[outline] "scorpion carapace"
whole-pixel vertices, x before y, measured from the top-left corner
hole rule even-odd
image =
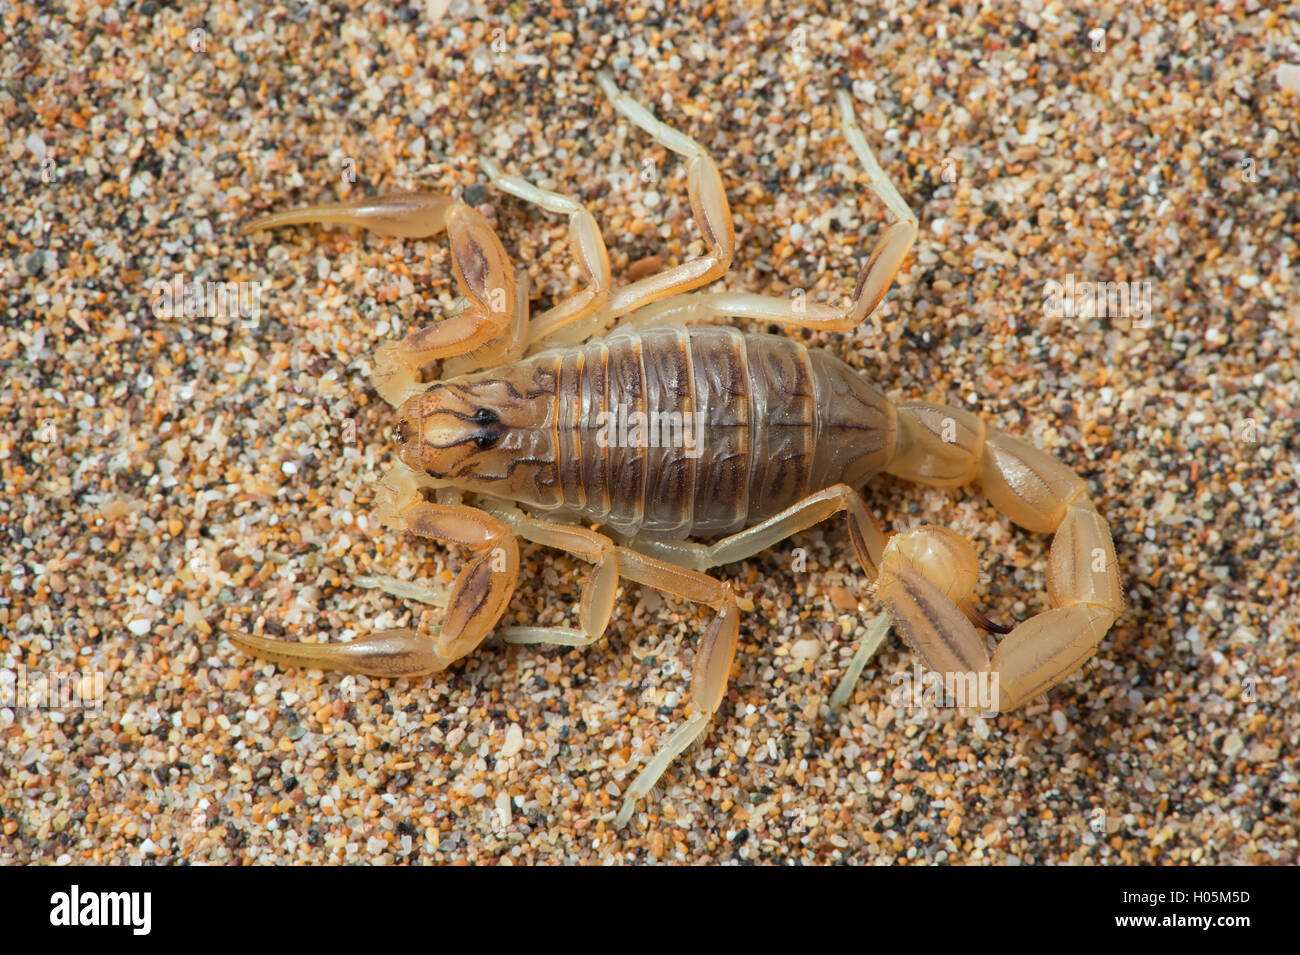
[[[238,633],[231,638],[247,652],[283,662],[394,677],[436,672],[468,653],[496,628],[518,581],[518,538],[567,551],[591,562],[578,610],[579,628],[506,627],[507,641],[587,645],[607,628],[620,576],[709,606],[716,612],[697,649],[691,679],[691,715],[660,747],[626,791],[616,822],[622,826],[672,760],[702,732],[721,703],[737,646],[740,603],[729,585],[703,572],[750,556],[836,513],[844,512],[852,547],[888,613],[872,631],[878,644],[890,617],[931,670],[990,679],[994,709],[1012,710],[1059,683],[1085,664],[1121,611],[1120,579],[1109,529],[1089,499],[1085,482],[1049,454],[990,428],[968,411],[922,402],[894,403],[840,360],[783,338],[691,322],[730,315],[821,330],[850,330],[877,306],[918,234],[917,220],[874,158],[844,92],[837,95],[843,133],[863,165],[869,187],[895,217],[882,231],[845,308],[746,293],[690,293],[728,271],[736,247],[731,217],[718,169],[698,142],[662,124],[603,75],[598,79],[616,111],[686,159],[691,206],[705,240],[705,254],[612,291],[604,243],[591,215],[577,202],[481,163],[497,188],[569,218],[569,244],[584,286],[541,316],[530,317],[524,276],[513,273],[500,240],[477,211],[450,197],[410,192],[275,214],[247,224],[243,232],[302,222],[340,222],[403,238],[448,232],[458,286],[469,307],[378,350],[374,375],[377,391],[399,409],[394,433],[401,462],[385,479],[381,518],[399,530],[468,547],[474,554],[455,580],[439,632],[387,631],[342,644],[303,644]],[[971,543],[943,527],[921,526],[886,538],[856,489],[880,471],[939,488],[975,483],[1002,513],[1027,530],[1055,534],[1048,560],[1049,610],[1018,624],[991,652],[981,629],[999,631],[973,605],[977,568]],[[441,380],[422,384],[422,369],[441,359]],[[389,591],[408,596],[413,588],[389,580]]]
[[[897,430],[895,409],[887,397],[837,358],[776,335],[743,334],[729,327],[668,325],[616,333],[578,347],[549,351],[488,371],[440,382],[406,401],[399,410],[399,455],[405,465],[462,488],[515,501],[559,519],[604,525],[620,535],[671,539],[732,534],[778,513],[813,492],[840,483],[859,485],[893,458]]]

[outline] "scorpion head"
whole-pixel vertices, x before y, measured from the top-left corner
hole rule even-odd
[[[549,430],[545,427],[549,402],[532,400],[501,375],[502,370],[435,383],[424,392],[409,399],[399,407],[394,436],[401,461],[409,467],[464,488],[518,500],[529,500],[528,487],[534,481],[538,464],[551,459]]]

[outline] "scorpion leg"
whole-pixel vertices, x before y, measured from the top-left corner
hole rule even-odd
[[[859,493],[846,485],[840,484],[814,493],[777,514],[751,527],[710,544],[688,541],[666,541],[649,538],[634,538],[629,544],[633,549],[675,564],[700,571],[746,559],[771,547],[793,534],[812,526],[842,511],[846,514],[851,540],[857,557],[866,572],[874,579],[885,547],[885,540],[881,529],[868,510]]]
[[[408,504],[424,499],[422,488],[434,489],[435,494],[444,493],[450,488],[447,482],[434,478],[399,462],[384,473],[377,485],[374,504],[373,517],[382,526],[399,527],[398,516]],[[406,600],[413,600],[440,607],[446,607],[449,599],[449,589],[420,581],[409,581],[376,572],[372,575],[354,578],[354,584],[367,589],[380,589],[393,596]],[[439,500],[439,503],[462,503],[458,500]]]
[[[613,609],[619,575],[615,544],[605,535],[582,527],[545,521],[530,517],[515,507],[486,501],[483,507],[495,517],[507,524],[517,536],[531,542],[555,548],[593,562],[593,567],[582,583],[579,610],[580,630],[554,627],[513,627],[504,629],[504,639],[511,643],[549,643],[573,646],[586,646],[596,641],[605,631]]]
[[[463,544],[476,552],[453,584],[442,629],[435,635],[408,629],[381,631],[348,643],[312,644],[270,639],[248,634],[230,634],[230,639],[246,653],[289,665],[344,670],[382,677],[406,677],[438,672],[472,651],[491,632],[502,615],[516,586],[519,560],[517,542],[508,525],[477,508],[461,505],[443,505],[420,501],[409,504],[396,515],[392,523],[398,529],[445,542]]]
[[[651,538],[633,538],[628,545],[636,550],[685,567],[701,570],[746,559],[775,545],[787,537],[843,511],[846,515],[851,540],[858,560],[869,577],[875,580],[886,545],[883,533],[857,491],[842,484],[812,494],[778,514],[754,526],[710,544],[688,541],[664,541]],[[840,705],[847,699],[863,668],[882,642],[891,622],[888,613],[881,615],[868,630],[832,701],[832,705]]]
[[[480,156],[479,164],[495,187],[509,194],[554,213],[569,216],[568,246],[584,283],[583,288],[547,311],[530,320],[527,335],[530,344],[593,313],[606,303],[610,287],[610,270],[605,243],[595,219],[584,206],[569,196],[543,189],[520,177],[503,173],[493,161]]]
[[[709,604],[717,613],[697,648],[691,676],[691,714],[683,724],[674,730],[629,786],[614,825],[621,829],[630,820],[638,800],[649,793],[674,759],[703,734],[723,699],[738,643],[738,606],[730,585],[700,572],[678,567],[624,547],[617,547],[618,570],[621,576],[694,602]]]
[[[604,633],[612,611],[619,576],[713,608],[717,612],[697,650],[691,677],[691,716],[669,736],[628,788],[614,824],[620,828],[628,822],[638,800],[648,794],[673,760],[704,732],[723,699],[738,642],[738,604],[730,586],[696,570],[683,568],[614,544],[606,535],[580,527],[555,523],[528,517],[516,508],[492,502],[486,505],[493,515],[507,524],[515,534],[529,541],[557,548],[596,563],[583,584],[580,608],[581,632],[565,628],[508,628],[506,641],[521,643],[556,643],[573,646],[588,645]]]
[[[527,269],[520,268],[515,271],[515,302],[509,326],[504,334],[470,351],[448,359],[442,367],[439,377],[445,379],[508,363],[522,356],[525,350],[529,323],[529,283]],[[459,310],[453,315],[449,315],[448,319],[460,315]]]
[[[286,225],[323,222],[359,226],[381,235],[405,238],[424,238],[448,231],[454,271],[461,295],[470,301],[470,306],[455,316],[409,333],[400,341],[386,343],[377,350],[374,384],[381,397],[395,406],[422,389],[417,379],[421,368],[434,360],[461,355],[509,332],[517,306],[516,282],[502,243],[483,216],[471,207],[453,197],[419,192],[405,192],[283,211],[261,217],[239,227],[240,235]]]
[[[868,187],[897,220],[885,227],[860,273],[849,306],[843,309],[804,300],[735,292],[683,294],[664,299],[628,318],[626,324],[636,327],[675,322],[686,323],[712,317],[737,317],[827,331],[847,331],[861,323],[873,312],[885,295],[918,234],[918,220],[874,156],[858,123],[848,94],[841,89],[836,93],[843,134],[857,155],[868,177]]]
[[[975,479],[994,506],[1022,528],[1055,535],[1049,554],[1047,589],[1052,608],[1017,625],[999,645],[990,659],[969,621],[969,590],[976,576],[975,556],[970,544],[947,529],[923,526],[891,538],[884,557],[876,592],[894,615],[901,632],[932,668],[941,672],[988,674],[997,679],[998,708],[1004,712],[1018,707],[1069,677],[1093,654],[1123,607],[1117,563],[1110,530],[1089,499],[1086,482],[1049,454],[1021,440],[988,429],[980,419],[962,410],[920,402],[905,402],[898,407],[899,436],[896,454],[886,471],[914,482],[948,487]]]
[[[662,123],[645,107],[618,89],[610,73],[600,72],[597,80],[615,110],[668,149],[684,157],[687,163],[688,193],[693,212],[708,249],[706,254],[637,281],[612,292],[604,307],[584,321],[574,323],[553,341],[563,343],[577,342],[606,327],[609,322],[672,294],[698,288],[721,277],[729,270],[735,251],[734,227],[724,185],[715,163],[703,146],[692,138]]]

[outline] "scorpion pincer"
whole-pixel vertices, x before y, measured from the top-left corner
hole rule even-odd
[[[382,521],[397,530],[469,548],[473,555],[454,582],[440,631],[388,630],[342,644],[303,644],[238,633],[231,638],[249,654],[294,665],[342,669],[384,677],[416,676],[444,670],[494,632],[519,579],[519,539],[563,550],[593,564],[582,585],[577,628],[503,627],[507,641],[587,645],[600,638],[609,623],[620,577],[708,606],[715,612],[694,655],[689,716],[667,739],[627,790],[616,823],[622,826],[674,758],[702,734],[723,700],[738,641],[740,604],[729,584],[704,572],[757,554],[796,532],[842,512],[854,552],[887,610],[868,639],[873,650],[892,621],[931,671],[995,677],[997,709],[1011,711],[1064,680],[1088,661],[1123,607],[1111,535],[1079,476],[1046,453],[957,408],[916,401],[896,403],[837,358],[783,337],[695,323],[717,317],[736,317],[826,331],[849,331],[876,309],[917,236],[918,221],[875,159],[843,90],[837,96],[842,132],[862,164],[869,188],[892,214],[862,270],[846,308],[740,292],[691,293],[729,271],[736,243],[720,172],[701,144],[659,121],[601,73],[599,83],[617,112],[685,160],[690,202],[707,247],[704,254],[614,290],[601,232],[583,205],[480,162],[496,188],[569,218],[569,243],[583,286],[542,315],[530,317],[523,275],[515,275],[499,239],[478,211],[447,195],[400,193],[273,214],[244,225],[242,233],[297,223],[340,222],[398,238],[448,234],[456,282],[469,307],[380,348],[375,359],[374,387],[398,409],[395,436],[400,462],[386,477]],[[977,568],[972,544],[948,529],[924,525],[887,538],[856,490],[880,472],[939,488],[975,483],[999,511],[1023,529],[1055,535],[1048,558],[1049,609],[1015,626],[990,654],[980,629],[999,631],[972,604]],[[422,369],[441,360],[440,380],[421,383]],[[390,580],[389,591],[408,596],[411,588]]]

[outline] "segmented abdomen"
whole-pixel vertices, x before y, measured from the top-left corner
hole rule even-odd
[[[886,396],[837,359],[780,336],[744,334],[723,326],[663,326],[594,340],[580,347],[536,357],[554,374],[555,414],[552,419],[557,505],[564,512],[623,531],[671,539],[732,533],[772,515],[816,490],[844,481],[861,484],[893,455],[895,412]]]

